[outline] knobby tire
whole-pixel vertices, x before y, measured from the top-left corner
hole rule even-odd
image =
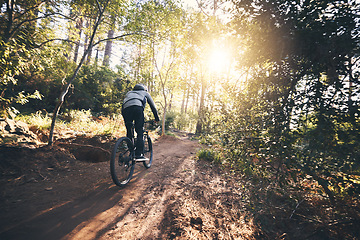
[[[110,164],[110,169],[112,178],[115,184],[119,186],[123,186],[127,184],[130,180],[134,171],[135,162],[134,159],[134,148],[131,140],[126,137],[122,137],[116,142],[111,155]]]
[[[153,154],[152,141],[149,135],[145,134],[144,135],[144,156],[149,160],[144,161],[143,164],[145,168],[150,168],[152,163],[153,158]]]

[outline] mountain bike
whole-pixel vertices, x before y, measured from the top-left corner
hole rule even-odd
[[[152,141],[147,131],[144,127],[144,133],[143,137],[144,143],[144,159],[135,159],[135,153],[136,145],[135,147],[136,139],[134,136],[135,131],[135,127],[133,123],[131,130],[133,138],[123,137],[119,138],[116,142],[113,149],[111,156],[110,163],[110,170],[112,178],[114,183],[119,186],[124,186],[131,180],[134,170],[136,162],[143,162],[144,168],[150,168],[152,163],[153,158],[153,154]],[[145,122],[145,125],[151,123],[153,121]]]

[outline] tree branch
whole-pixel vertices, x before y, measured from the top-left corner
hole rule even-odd
[[[135,32],[133,33],[129,33],[113,37],[109,38],[102,39],[91,45],[94,47],[102,42],[103,42],[111,40],[115,40],[126,37],[126,36],[137,35],[141,35],[148,36],[144,34],[141,33],[143,32]],[[78,45],[78,42],[73,41],[68,39],[64,39],[57,38],[53,39],[49,39],[37,46],[37,48],[40,48],[50,42],[56,41],[60,41],[72,43]]]
[[[56,41],[60,41],[72,43],[77,45],[80,43],[67,39],[61,39],[55,38],[57,39],[49,39],[44,42],[40,43],[41,44],[36,47],[36,48],[40,48],[50,42]]]
[[[114,40],[128,36],[134,35],[138,35],[147,36],[146,34],[142,34],[142,32],[132,32],[134,33],[129,33],[118,36],[113,37],[109,38],[102,39],[93,44],[93,46],[95,46],[101,43],[102,42],[107,41]]]

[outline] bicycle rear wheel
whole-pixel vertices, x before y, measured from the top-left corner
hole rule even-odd
[[[126,137],[122,137],[116,142],[114,147],[112,153],[110,161],[110,169],[111,175],[113,180],[116,185],[121,186],[126,185],[130,180],[132,176],[134,169],[135,164],[134,159],[134,152],[133,145],[130,139]]]
[[[143,162],[145,168],[150,168],[152,163],[153,157],[153,151],[151,137],[146,134],[144,134],[144,156],[147,160]]]

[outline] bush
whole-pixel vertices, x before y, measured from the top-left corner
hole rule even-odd
[[[204,160],[210,162],[212,162],[216,164],[221,164],[221,155],[216,151],[212,149],[204,149],[204,148],[198,151],[197,155],[200,160]]]
[[[174,123],[175,127],[176,128],[180,130],[185,131],[191,132],[194,131],[196,125],[197,119],[197,115],[192,113],[178,113]]]
[[[36,127],[36,129],[43,130],[50,129],[51,123],[51,118],[46,112],[38,111],[35,113],[33,113],[29,115],[18,115],[16,119],[27,123],[28,124]]]
[[[168,112],[166,115],[165,126],[165,130],[167,131],[171,128],[169,127],[174,127],[175,124],[174,123],[177,116],[176,112],[172,111]]]

